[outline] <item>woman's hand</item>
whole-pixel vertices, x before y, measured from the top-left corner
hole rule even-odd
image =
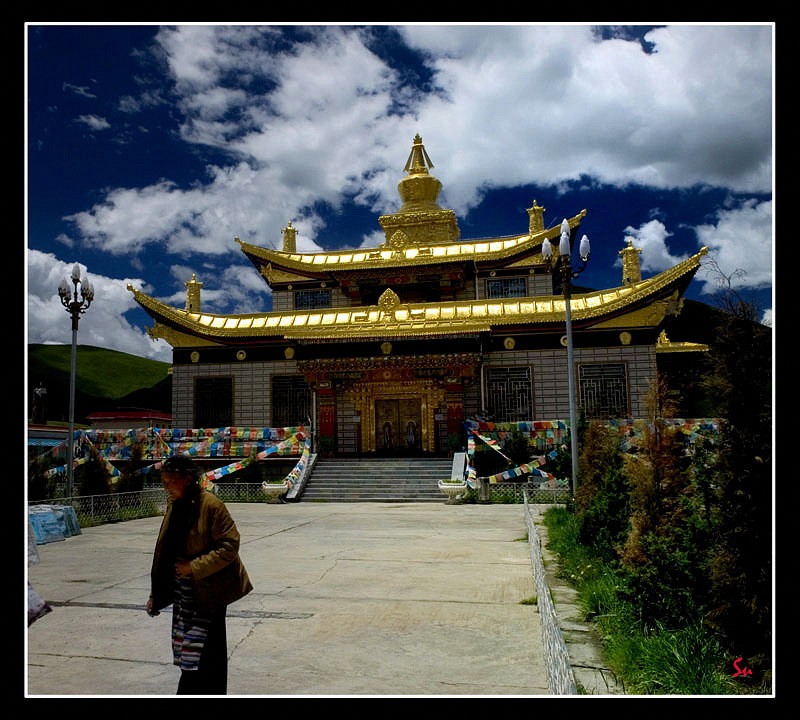
[[[147,599],[146,605],[146,611],[149,616],[154,617],[160,614],[159,610],[154,609],[153,604],[153,600],[152,596]]]

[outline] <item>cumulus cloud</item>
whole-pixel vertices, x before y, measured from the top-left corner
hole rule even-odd
[[[641,251],[640,256],[640,265],[643,272],[657,273],[665,270],[688,257],[684,254],[673,255],[669,248],[667,241],[671,234],[660,220],[654,219],[636,228],[629,226],[625,229],[625,241],[631,240],[633,246]]]
[[[720,271],[730,280],[732,288],[768,288],[773,282],[773,230],[772,201],[760,202],[750,201],[738,207],[720,211],[714,222],[695,227],[699,245],[708,247]],[[717,278],[712,272],[697,277],[703,283],[702,292],[712,294],[717,290]]]
[[[184,119],[180,129],[186,142],[218,147],[241,158],[229,167],[210,166],[208,183],[184,190],[167,181],[143,188],[111,189],[102,203],[72,218],[88,242],[115,253],[138,253],[148,242],[162,243],[168,252],[182,253],[190,243],[196,252],[219,253],[219,237],[232,237],[233,217],[240,236],[264,237],[266,227],[278,228],[289,217],[305,216],[312,232],[324,230],[311,208],[319,201],[335,206],[352,196],[381,213],[395,206],[399,148],[409,146],[409,120],[424,132],[424,141],[449,161],[441,173],[448,204],[461,216],[480,201],[485,189],[526,184],[555,185],[587,175],[609,184],[640,183],[660,189],[706,184],[762,193],[771,189],[771,38],[768,26],[673,26],[651,30],[646,37],[655,50],[647,54],[637,40],[599,39],[590,26],[410,26],[399,28],[404,39],[429,67],[436,91],[418,95],[405,116],[391,110],[409,90],[397,73],[367,47],[364,34],[339,27],[316,27],[305,41],[280,50],[275,27],[184,26],[161,29],[158,36]]]
[[[110,349],[171,363],[171,347],[163,340],[153,340],[141,329],[126,319],[126,314],[137,307],[131,292],[127,290],[128,283],[140,289],[148,289],[146,283],[140,279],[115,279],[86,273],[86,266],[81,265],[82,276],[89,279],[94,289],[95,300],[80,318],[77,343]],[[27,255],[27,300],[26,326],[30,342],[46,344],[72,344],[72,326],[70,318],[58,295],[58,288],[63,278],[70,278],[74,263],[64,263],[53,255],[30,249]]]

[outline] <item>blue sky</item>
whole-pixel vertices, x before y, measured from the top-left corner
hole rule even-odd
[[[711,251],[686,296],[713,304],[719,270],[764,310],[764,322],[773,323],[774,24],[592,26],[573,24],[336,25],[95,25],[29,24],[26,28],[26,165],[27,335],[30,343],[71,343],[71,325],[56,291],[61,280],[79,262],[95,288],[96,300],[80,321],[79,342],[170,362],[171,346],[145,335],[152,320],[133,303],[128,283],[180,308],[185,304],[185,283],[194,272],[203,284],[203,309],[221,313],[269,311],[270,292],[233,239],[278,248],[288,220],[298,229],[298,250],[311,251],[377,246],[383,240],[377,217],[399,208],[397,188],[414,135],[420,133],[443,187],[440,203],[456,212],[463,239],[525,233],[532,200],[544,206],[548,226],[587,209],[581,229],[592,241],[592,259],[578,284],[598,289],[622,283],[618,252],[630,237],[640,249],[644,276],[658,273],[706,245]]]

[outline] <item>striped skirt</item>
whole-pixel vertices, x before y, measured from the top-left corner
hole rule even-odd
[[[208,635],[211,619],[210,615],[201,613],[195,606],[193,588],[191,578],[178,577],[173,605],[172,636],[173,662],[183,670],[198,670],[201,655]]]

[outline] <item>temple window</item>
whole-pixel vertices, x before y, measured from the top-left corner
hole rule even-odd
[[[487,279],[487,297],[490,299],[496,299],[522,297],[528,296],[527,287],[527,279],[524,277],[511,277],[507,278]]]
[[[296,291],[294,294],[294,305],[296,310],[309,310],[331,308],[331,295],[330,290],[316,289],[314,290],[308,290]]]
[[[194,406],[194,427],[202,428],[213,427],[226,427],[233,424],[233,377],[211,377],[209,378],[196,378],[195,383]]]
[[[486,378],[486,396],[491,399],[491,407],[486,408],[497,422],[513,422],[534,420],[533,411],[531,380],[531,369],[527,366],[515,366],[511,367],[488,367]]]
[[[588,419],[626,418],[630,416],[629,406],[626,368],[624,364],[582,364],[579,369],[580,403]]]
[[[272,377],[272,427],[285,427],[301,425],[306,423],[311,414],[311,396],[310,389],[304,377],[299,375],[287,376],[276,376]]]

